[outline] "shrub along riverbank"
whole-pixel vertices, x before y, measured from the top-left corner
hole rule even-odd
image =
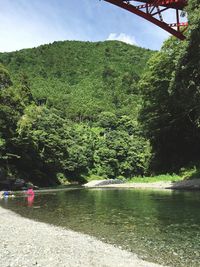
[[[199,168],[196,168],[196,166],[194,166],[190,168],[184,168],[178,173],[180,174],[163,174],[152,176],[135,176],[131,178],[127,179],[126,178],[121,176],[121,177],[117,178],[122,181],[126,184],[135,183],[145,183],[170,182],[174,183],[175,182],[184,182],[184,180],[187,184],[187,181],[195,181],[199,179],[200,181],[200,173]],[[106,177],[92,176],[90,177],[86,177],[86,179],[88,182],[94,180],[104,180],[105,178]]]
[[[134,182],[135,183],[143,183],[162,182],[172,182],[185,181],[197,179],[200,179],[200,169],[195,166],[189,168],[182,168],[178,174],[164,174],[152,176],[146,177],[148,176],[140,177],[133,177],[130,179],[128,179],[129,184],[130,183]]]

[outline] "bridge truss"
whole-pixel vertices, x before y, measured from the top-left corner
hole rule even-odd
[[[135,0],[103,0],[122,8],[143,18],[151,22],[165,30],[171,34],[182,40],[186,39],[185,38],[184,33],[188,25],[187,21],[182,22],[182,18],[186,15],[183,10],[186,5],[188,0],[139,0],[141,1]],[[168,23],[166,17],[165,19],[168,10],[174,10],[175,14],[175,21],[172,23]]]

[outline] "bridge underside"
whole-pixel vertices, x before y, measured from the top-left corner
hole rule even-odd
[[[141,1],[133,0],[103,0],[105,1],[115,5],[131,12],[151,22],[165,30],[171,34],[182,40],[186,39],[185,38],[184,34],[183,34],[186,29],[188,25],[187,21],[181,22],[184,15],[185,17],[185,13],[183,10],[184,8],[187,4],[187,0],[139,0]],[[173,10],[175,13],[175,21],[172,23],[168,23],[166,18],[164,17],[166,13],[169,10]]]

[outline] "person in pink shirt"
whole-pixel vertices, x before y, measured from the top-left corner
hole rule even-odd
[[[34,192],[32,188],[29,188],[27,191],[27,195],[32,196],[34,196]]]

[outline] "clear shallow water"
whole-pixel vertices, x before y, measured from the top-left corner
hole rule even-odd
[[[26,217],[60,226],[77,231],[95,236],[102,240],[122,247],[136,253],[142,258],[146,260],[172,266],[196,267],[200,266],[200,192],[170,192],[128,189],[79,189],[75,190],[63,191],[52,193],[35,195],[34,201],[25,197],[16,197],[15,199],[1,200],[0,205],[10,209]]]

